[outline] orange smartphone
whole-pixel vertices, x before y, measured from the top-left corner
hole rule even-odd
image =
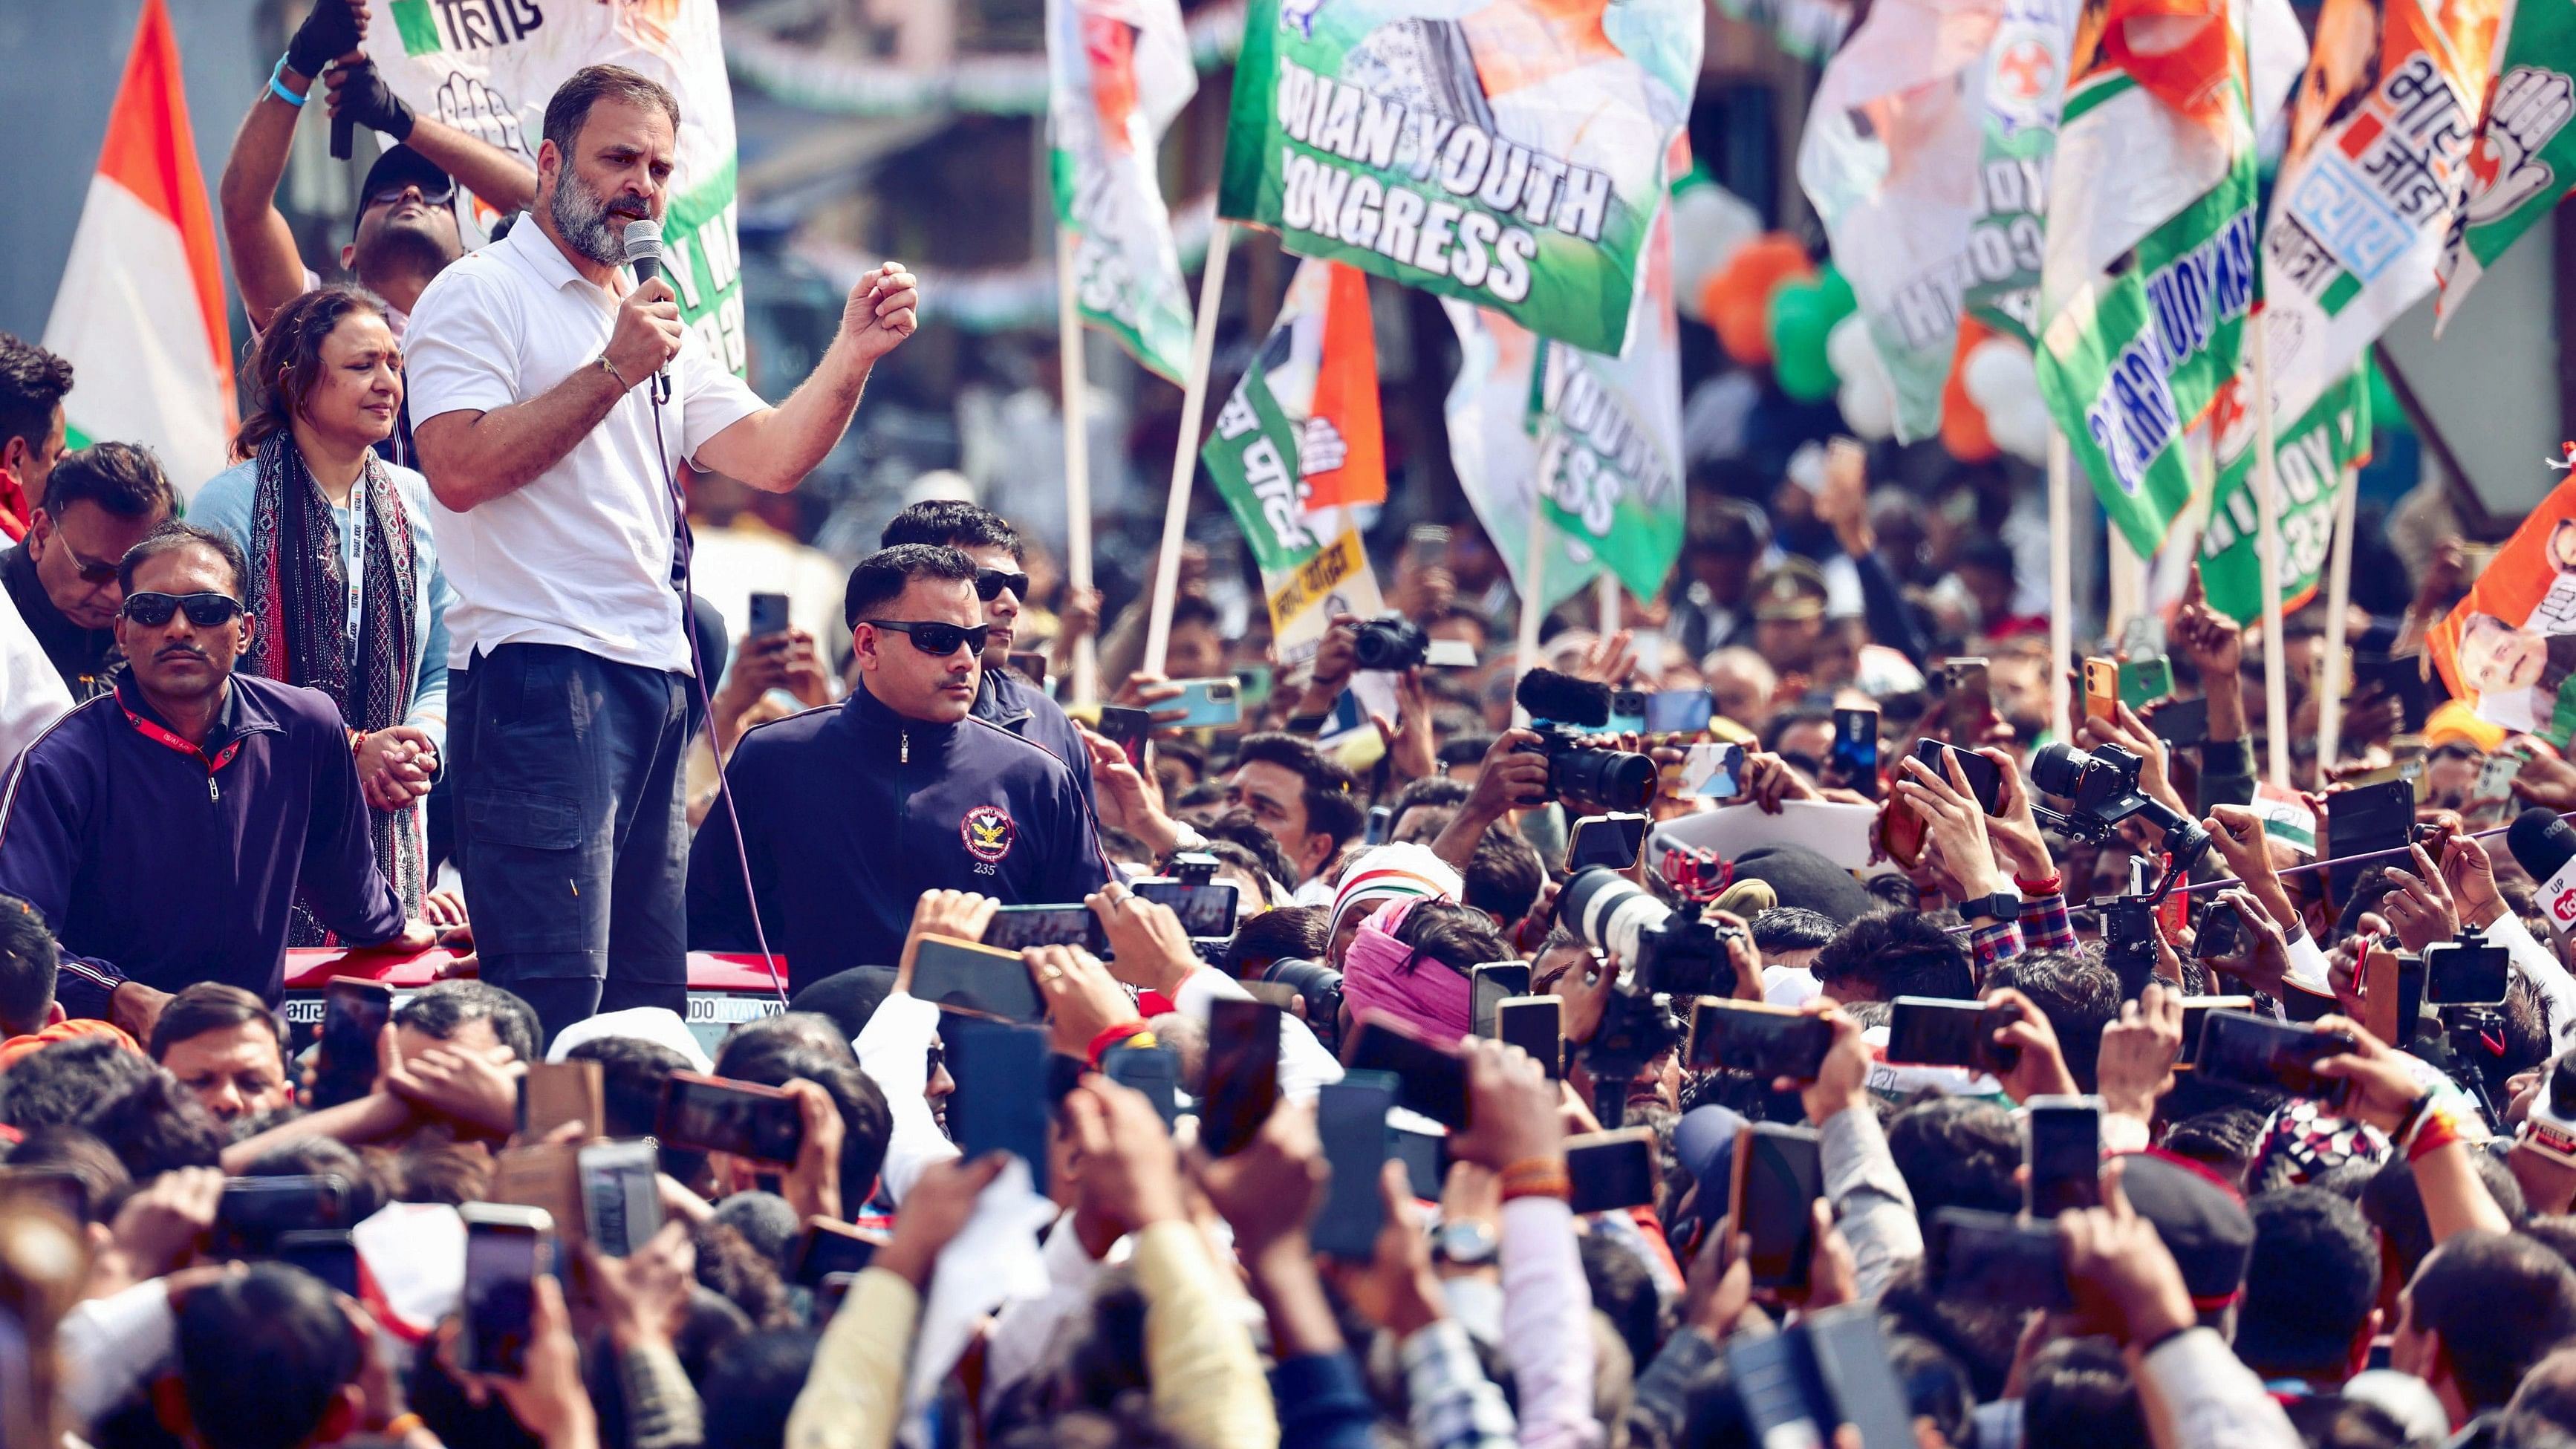
[[[2084,713],[2086,717],[2116,722],[2119,697],[2119,673],[2116,661],[2101,657],[2086,657],[2082,664],[2084,688]]]

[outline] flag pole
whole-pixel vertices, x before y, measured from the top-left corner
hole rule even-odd
[[[1620,585],[1613,574],[1605,570],[1596,581],[1596,609],[1599,631],[1604,641],[1622,627],[1622,602]]]
[[[1220,216],[1214,222],[1205,261],[1171,479],[1141,670],[1159,675],[1163,672],[1192,482],[1195,474],[1201,424],[1234,225]]]
[[[2322,669],[2318,747],[2319,781],[2323,783],[2323,769],[2338,759],[2347,671],[2345,651],[2350,590],[2352,532],[2357,502],[2357,470],[2348,465],[2339,471],[2333,537],[2331,542]]]
[[[1065,487],[1068,514],[1066,576],[1069,591],[1089,591],[1093,586],[1093,551],[1087,439],[1087,386],[1076,283],[1076,240],[1070,227],[1059,225],[1055,231],[1057,299]],[[1092,704],[1098,697],[1096,631],[1077,640],[1072,664],[1071,703]]]
[[[1530,499],[1531,509],[1527,527],[1524,565],[1521,580],[1515,661],[1516,674],[1523,675],[1538,665],[1541,621],[1545,611],[1540,602],[1548,523],[1541,496],[1534,488]],[[1516,709],[1515,720],[1524,724],[1527,720]]]
[[[2281,575],[2278,483],[2273,390],[2265,315],[2259,309],[2246,322],[2252,333],[2253,399],[2257,426],[2256,483],[2269,777],[2277,789],[2291,789],[2285,650],[2280,592]]]
[[[2117,641],[2128,620],[2142,612],[2145,592],[2144,563],[2131,547],[2124,532],[2113,520],[2105,529],[2108,557],[2108,583],[2109,603],[2106,633],[2111,640]]]
[[[2046,506],[2049,522],[2050,654],[2050,720],[2060,739],[2072,741],[2074,727],[2072,682],[2073,656],[2071,453],[2066,438],[2052,419],[2048,428],[2046,450]]]

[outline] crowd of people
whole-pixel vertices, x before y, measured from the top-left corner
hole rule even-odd
[[[2531,860],[2488,844],[2508,808],[2576,809],[2576,767],[2384,670],[2340,702],[2322,686],[2319,609],[2288,621],[2294,780],[2259,784],[2261,651],[2193,588],[2113,650],[2163,683],[2057,722],[2022,497],[1992,470],[1873,489],[1857,447],[1804,456],[1775,487],[1697,487],[1678,577],[1606,630],[1585,600],[1549,616],[1537,661],[1513,657],[1516,600],[1490,543],[1465,519],[1388,554],[1389,618],[1340,617],[1303,660],[1218,603],[1205,550],[1184,555],[1163,671],[1141,668],[1144,611],[1069,592],[1009,518],[956,500],[906,508],[847,577],[841,638],[724,620],[690,596],[689,479],[790,491],[847,429],[872,366],[913,332],[917,284],[893,263],[862,281],[809,381],[772,408],[706,355],[663,284],[624,272],[621,227],[662,211],[678,108],[645,77],[594,66],[553,97],[534,175],[394,101],[370,73],[358,11],[318,4],[243,124],[219,195],[257,337],[234,467],[182,494],[149,451],[110,440],[65,452],[60,359],[0,336],[0,753],[0,1443],[282,1449],[333,1444],[619,1446],[1789,1446],[1847,1449],[2557,1449],[2576,1440],[2576,988]],[[315,81],[336,111],[407,141],[370,173],[337,284],[306,267],[268,200]],[[2468,582],[2451,548],[2356,593],[2357,648],[2407,659]],[[690,950],[766,954],[785,1006],[704,1047],[684,1016]],[[2408,841],[2335,870],[2335,796],[2411,780]],[[351,947],[315,1038],[280,1014],[289,947]],[[527,208],[503,238],[467,252],[454,216],[458,183]],[[363,975],[442,944],[446,978],[396,996]],[[1108,700],[1059,700],[1064,661],[1095,631]],[[2494,996],[2439,986],[2459,961],[2495,963]],[[2124,775],[2119,792],[2059,792],[2073,767]],[[1645,727],[1631,693],[1689,718]]]

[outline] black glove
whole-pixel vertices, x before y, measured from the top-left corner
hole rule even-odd
[[[372,59],[364,59],[342,69],[341,82],[333,93],[332,114],[335,120],[348,120],[394,136],[399,141],[407,141],[416,123],[414,111],[383,80]]]
[[[291,39],[286,54],[287,67],[308,78],[318,78],[335,59],[358,48],[361,38],[356,14],[347,0],[315,0],[310,11]]]

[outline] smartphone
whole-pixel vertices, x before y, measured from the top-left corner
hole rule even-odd
[[[1387,1127],[1391,1155],[1405,1164],[1410,1193],[1418,1202],[1435,1203],[1441,1199],[1448,1168],[1447,1136],[1389,1122]],[[1373,1077],[1385,1074],[1369,1073]]]
[[[1621,871],[1633,869],[1640,860],[1650,818],[1640,813],[1616,812],[1578,819],[1571,830],[1567,851],[1567,868],[1570,873],[1598,865]]]
[[[2019,1008],[2008,1005],[1989,1006],[1978,1001],[1901,995],[1894,1000],[1885,1059],[1890,1062],[1960,1067],[1985,1072],[2009,1071],[2018,1061],[2018,1049],[1996,1045],[1992,1033],[2019,1019]]]
[[[1856,1303],[1821,1309],[1805,1315],[1800,1328],[1836,1416],[1857,1431],[1861,1449],[1913,1449],[1918,1444],[1908,1390],[1892,1366],[1874,1304]]]
[[[857,1275],[868,1267],[882,1240],[846,1223],[818,1215],[807,1217],[803,1234],[793,1250],[789,1281],[801,1286],[818,1287],[829,1277],[840,1274]]]
[[[1644,732],[1658,734],[1696,734],[1707,729],[1714,715],[1713,697],[1705,688],[1655,691],[1647,696],[1642,714]]]
[[[287,1231],[342,1229],[352,1226],[347,1220],[348,1181],[337,1174],[233,1177],[224,1182],[212,1231],[215,1241],[230,1253],[263,1255],[279,1236]]]
[[[1045,1192],[1048,1162],[1048,1128],[1053,1105],[1049,1090],[1049,1043],[1045,1028],[968,1016],[951,1018],[942,1024],[950,1072],[957,1084],[945,1112],[952,1137],[969,1160],[993,1149],[1014,1153],[1027,1165],[1035,1190]]]
[[[360,1295],[357,1252],[352,1234],[345,1230],[292,1230],[279,1234],[267,1255],[274,1261],[298,1268],[353,1299]]]
[[[1780,1332],[1758,1336],[1740,1335],[1729,1339],[1725,1347],[1726,1376],[1732,1381],[1743,1418],[1746,1443],[1786,1449],[1818,1449],[1832,1442],[1838,1418],[1824,1385],[1803,1323],[1794,1323]]]
[[[643,1247],[663,1225],[658,1185],[658,1154],[654,1143],[642,1140],[597,1143],[580,1148],[575,1157],[586,1239],[605,1256],[626,1257]]]
[[[2506,947],[2490,944],[2469,944],[2455,941],[2430,944],[2422,952],[2424,976],[2422,1000],[2436,1005],[2501,1006],[2505,1001],[2509,988],[2510,956]]]
[[[1104,1076],[1141,1093],[1153,1104],[1169,1130],[1177,1120],[1177,1055],[1173,1048],[1165,1046],[1131,1046],[1112,1047],[1102,1055],[1100,1068]]]
[[[1614,689],[1611,694],[1611,703],[1608,721],[1596,732],[1615,734],[1640,732],[1645,730],[1649,695],[1645,692],[1631,689]]]
[[[1360,1013],[1345,1044],[1345,1066],[1394,1074],[1400,1084],[1400,1104],[1453,1129],[1463,1130],[1467,1124],[1467,1088],[1464,1062],[1451,1051],[1413,1035],[1391,1020],[1372,1012]]]
[[[2203,961],[2233,957],[2244,949],[2244,923],[2237,911],[2223,899],[2211,898],[2201,910],[2194,928],[2194,956]]]
[[[1879,798],[1879,715],[1875,710],[1837,709],[1832,712],[1835,735],[1827,763],[1840,784],[1874,800]]]
[[[1390,806],[1378,805],[1371,807],[1367,814],[1364,838],[1364,843],[1371,846],[1386,844],[1390,840],[1394,811]]]
[[[1832,1026],[1823,1017],[1789,1008],[1703,997],[1692,1004],[1686,1062],[1694,1070],[1719,1067],[1748,1072],[1766,1085],[1774,1078],[1786,1077],[1801,1081],[1815,1081],[1832,1041]]]
[[[1518,1046],[1538,1062],[1551,1080],[1561,1080],[1563,1071],[1563,998],[1547,995],[1515,997],[1506,1000],[1497,1006],[1494,1035],[1507,1044]]]
[[[2089,656],[2082,661],[2082,674],[2084,689],[2084,718],[2116,721],[2120,692],[2120,665],[2109,657]]]
[[[2344,1097],[2345,1083],[2315,1075],[2315,1062],[2356,1050],[2357,1042],[2349,1034],[2319,1027],[2284,1023],[2251,1012],[2212,1010],[2204,1017],[2195,1070],[2204,1076],[2230,1082],[2273,1088],[2338,1106]]]
[[[912,988],[913,996],[949,1008],[1030,1024],[1045,1019],[1045,1008],[1027,966],[1017,952],[934,934],[925,936],[917,948]]]
[[[1731,1230],[1751,1236],[1750,1263],[1754,1285],[1802,1289],[1807,1286],[1814,1243],[1812,1207],[1823,1191],[1818,1132],[1812,1129],[1756,1121],[1740,1129],[1733,1147],[1730,1198]]]
[[[2021,1219],[2012,1214],[1960,1207],[1937,1208],[1927,1240],[1927,1279],[1937,1299],[2018,1309],[2072,1310],[2073,1304],[2054,1224]]]
[[[1011,951],[1050,945],[1077,946],[1104,960],[1110,959],[1105,932],[1097,916],[1087,907],[1078,903],[1067,905],[1024,905],[999,907],[983,932],[982,944],[989,948]]]
[[[1238,888],[1232,881],[1191,884],[1164,878],[1137,879],[1132,888],[1139,897],[1167,906],[1175,912],[1188,936],[1201,939],[1229,937],[1234,933],[1238,911]]]
[[[1039,651],[1009,651],[1006,656],[1006,667],[1043,691],[1050,685],[1048,655]]]
[[[1964,741],[1972,745],[1981,742],[1994,717],[1987,658],[1961,657],[1941,661],[1938,667],[1942,683],[1940,715],[1943,731],[1952,741]]]
[[[1274,688],[1274,673],[1272,667],[1266,664],[1239,665],[1232,673],[1238,684],[1238,696],[1244,708],[1257,711],[1267,702]]]
[[[553,1222],[543,1209],[470,1202],[457,1209],[467,1231],[462,1298],[462,1340],[459,1347],[463,1367],[472,1372],[516,1379],[522,1376],[532,1327],[536,1277],[552,1271]]]
[[[661,1146],[722,1153],[755,1161],[792,1166],[804,1141],[804,1127],[797,1100],[777,1087],[677,1070],[666,1079],[656,1121],[655,1135]]]
[[[1178,708],[1184,712],[1181,720],[1165,722],[1168,728],[1233,728],[1241,723],[1241,705],[1238,683],[1230,677],[1198,678],[1172,681],[1182,689],[1179,695],[1159,703],[1155,708],[1163,713]]]
[[[1447,524],[1423,523],[1411,526],[1407,533],[1406,548],[1427,565],[1445,563],[1452,536],[1452,530]]]
[[[1205,1092],[1200,1114],[1200,1141],[1213,1156],[1227,1156],[1249,1145],[1273,1111],[1279,1098],[1278,1071],[1282,1010],[1262,1002],[1220,998],[1210,1003]]]
[[[2233,1011],[2252,1012],[2255,1008],[2254,998],[2247,995],[2226,995],[2222,996],[2187,997],[2182,1000],[2182,1041],[2177,1066],[2189,1067],[2196,1061],[2203,1023],[2211,1011]]]
[[[2396,975],[2398,1006],[2396,1025],[2397,1037],[2390,1042],[2401,1050],[2412,1051],[2420,1028],[2420,1018],[2426,998],[2427,976],[2423,956],[2400,952],[2396,957],[2397,969]]]
[[[1565,1165],[1572,1188],[1569,1205],[1576,1214],[1622,1211],[1634,1207],[1651,1207],[1656,1203],[1658,1176],[1654,1128],[1642,1126],[1574,1135],[1564,1139]]]
[[[2400,733],[2421,732],[2427,720],[2432,700],[2421,659],[2412,656],[2397,658],[2356,651],[2351,662],[2350,677],[2352,691],[2357,692],[2374,686],[2399,702],[2401,716]]]
[[[2034,1218],[2048,1219],[2070,1210],[2100,1206],[2100,1105],[2098,1099],[2080,1096],[2038,1095],[2026,1102],[2021,1122],[2024,1163],[2028,1170],[2025,1191],[2025,1211]]]
[[[1145,770],[1145,750],[1152,726],[1151,713],[1146,710],[1121,706],[1105,705],[1100,708],[1097,732],[1122,748],[1130,764],[1141,773]]]
[[[393,989],[383,982],[353,977],[333,977],[327,982],[311,1104],[318,1109],[361,1099],[371,1091],[376,1074],[378,1042],[393,1013]]]
[[[1397,1082],[1385,1073],[1355,1071],[1319,1088],[1316,1104],[1316,1124],[1321,1147],[1330,1171],[1326,1200],[1312,1223],[1311,1240],[1316,1253],[1345,1261],[1368,1262],[1374,1257],[1376,1239],[1385,1221],[1379,1178],[1392,1149],[1387,1113],[1397,1101]]]
[[[789,597],[782,593],[755,593],[749,595],[747,640],[758,640],[786,633],[790,629]]]
[[[1945,783],[1952,782],[1944,757],[1956,759],[1974,797],[1985,814],[1992,816],[2000,809],[2001,787],[2000,768],[1985,758],[1969,751],[1927,737],[1918,739],[1915,758]]]
[[[1496,1010],[1502,1001],[1528,994],[1530,982],[1529,963],[1516,961],[1501,961],[1477,965],[1470,970],[1473,1034],[1480,1037],[1496,1036]]]
[[[537,1142],[566,1121],[583,1123],[583,1140],[604,1135],[604,1085],[601,1065],[593,1061],[568,1061],[557,1063],[529,1063],[520,1081],[518,1095],[518,1134],[523,1141]]]
[[[2153,701],[2169,697],[2173,692],[2173,677],[2170,659],[2162,655],[2148,655],[2121,662],[2116,669],[2116,698],[2134,711]]]
[[[2511,800],[2510,786],[2528,756],[2526,751],[2516,748],[2504,748],[2490,754],[2482,763],[2470,796],[2472,805],[2491,805]]]
[[[2326,795],[2328,837],[2335,859],[2329,868],[2331,897],[2338,906],[2349,899],[2355,882],[2366,864],[2348,858],[2385,850],[2400,850],[2410,842],[2415,819],[2415,787],[2411,779],[2399,778],[2355,786]]]
[[[1744,746],[1730,743],[1702,742],[1687,747],[1674,793],[1681,798],[1705,798],[1715,800],[1735,800],[1744,793]]]
[[[2117,977],[2123,1001],[2140,998],[2146,985],[2154,979],[2159,958],[2156,914],[2158,907],[2140,899],[2116,898],[2101,907],[2103,959]]]

